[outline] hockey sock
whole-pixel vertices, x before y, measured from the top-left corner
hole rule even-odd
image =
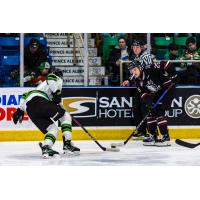
[[[44,140],[44,145],[48,145],[48,146],[52,147],[56,140],[58,133],[58,129],[56,125],[55,124],[51,124],[47,129],[48,132],[46,134]]]
[[[151,135],[158,136],[156,135],[157,133],[157,122],[155,118],[153,117],[148,117],[147,120],[147,124],[149,131]]]
[[[168,134],[167,121],[167,119],[163,116],[161,116],[157,118],[157,125],[159,128],[161,134],[164,135]]]
[[[59,119],[61,123],[61,128],[63,135],[65,139],[65,141],[67,140],[71,140],[72,138],[72,124],[71,126],[72,121],[71,116],[70,117],[69,113],[65,112],[64,116]]]
[[[64,123],[61,125],[61,129],[63,134],[65,138],[65,140],[71,140],[72,138],[72,133],[71,135],[72,131],[72,127],[71,124]]]

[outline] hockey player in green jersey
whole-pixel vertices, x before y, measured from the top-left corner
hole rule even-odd
[[[80,152],[80,149],[74,146],[71,141],[72,137],[72,120],[70,115],[61,105],[61,93],[63,81],[62,79],[63,75],[62,74],[62,70],[55,70],[47,76],[47,80],[43,82],[34,90],[24,93],[21,98],[19,107],[13,115],[13,121],[15,124],[22,121],[25,111],[32,121],[38,128],[41,132],[45,134],[43,143],[39,143],[42,150],[42,157],[47,158],[52,157],[59,154],[58,152],[52,149],[57,137],[58,133],[58,128],[54,122],[59,121],[61,125],[61,128],[63,136],[63,147],[64,153],[71,154],[76,154]]]

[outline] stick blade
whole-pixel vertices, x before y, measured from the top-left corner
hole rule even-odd
[[[111,143],[111,148],[114,148],[124,146],[124,143]]]
[[[189,148],[194,148],[199,145],[200,145],[200,143],[195,144],[191,143],[189,143],[185,141],[178,139],[176,139],[175,142],[176,144]]]

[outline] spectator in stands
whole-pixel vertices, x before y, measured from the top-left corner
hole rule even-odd
[[[189,37],[186,41],[186,43],[187,49],[185,54],[183,58],[187,60],[199,60],[200,58],[200,54],[199,56],[200,50],[199,48],[198,50],[197,44],[195,38],[191,37]],[[189,84],[197,84],[199,83],[200,69],[200,63],[187,63],[187,77],[188,75],[187,82]]]
[[[30,40],[29,44],[25,47],[24,54],[24,58],[25,72],[34,72],[36,71],[38,66],[43,62],[47,62],[48,60],[48,55],[46,49],[42,46],[38,40],[33,38],[33,39]]]
[[[178,57],[178,50],[179,48],[176,44],[172,43],[170,45],[169,43],[168,50],[169,50],[169,54],[168,59],[170,60],[174,60],[178,59],[179,55]]]
[[[185,55],[187,59],[199,59],[199,50],[198,50],[195,38],[191,37],[189,37],[188,39],[187,37],[186,44],[187,48],[186,55]]]
[[[182,84],[186,83],[187,76],[186,69],[187,71],[187,67],[183,64],[179,63],[170,63],[166,66],[168,67],[168,71],[167,71],[169,76],[171,77],[176,73],[179,77],[180,78],[179,83]],[[180,58],[178,54],[179,47],[176,44],[172,43],[171,44],[170,43],[168,47],[169,53],[169,54],[166,59],[169,60],[180,60]]]
[[[129,60],[129,57],[130,51],[127,46],[126,44],[126,40],[122,37],[121,36],[118,40],[118,45],[111,53],[108,61],[108,65],[111,66],[112,70],[111,68],[112,75],[113,74],[111,82],[112,85],[120,85],[120,71],[119,66],[120,68],[120,63],[121,61],[125,61]],[[128,67],[127,70],[125,68],[124,72],[125,77],[127,73],[128,76]]]
[[[106,66],[108,66],[109,56],[110,58],[110,53],[118,44],[118,40],[120,37],[124,37],[125,39],[125,34],[115,33],[101,33],[100,36],[99,50],[101,51],[100,54],[101,56],[102,54],[102,63]]]

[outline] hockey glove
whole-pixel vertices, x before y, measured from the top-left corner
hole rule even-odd
[[[56,104],[60,104],[61,102],[61,91],[57,90],[56,92],[52,94],[53,96],[52,101]]]
[[[24,115],[24,111],[19,108],[18,107],[16,111],[13,115],[13,120],[14,124],[17,124],[18,121],[21,123],[23,119]]]

